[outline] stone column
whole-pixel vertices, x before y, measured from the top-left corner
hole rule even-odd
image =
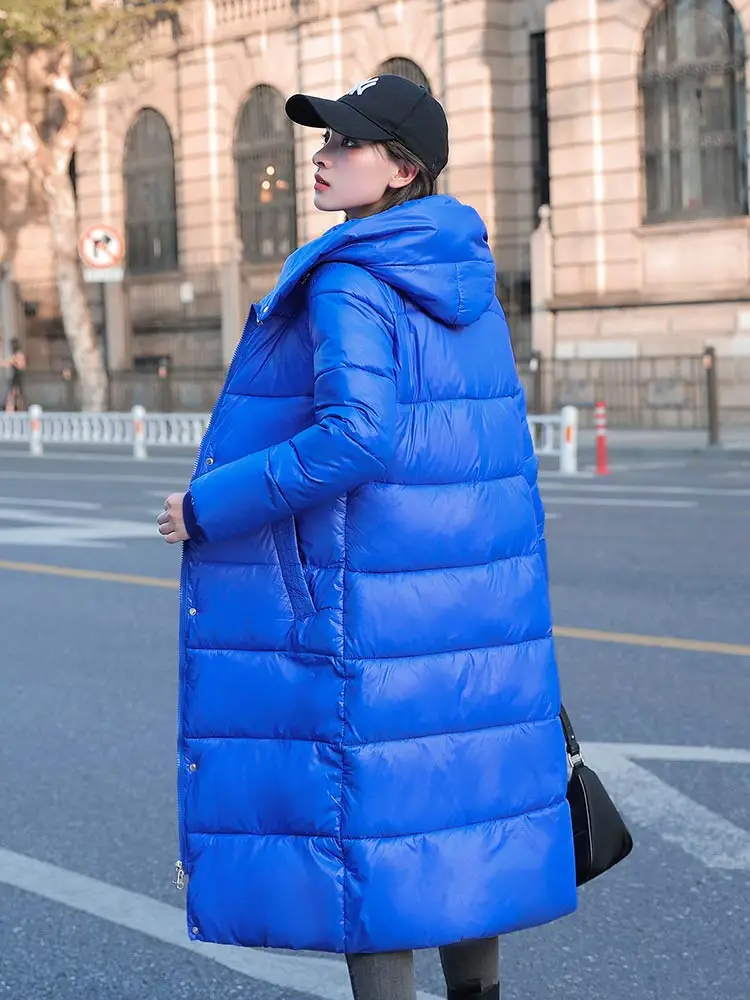
[[[554,292],[553,239],[550,222],[550,206],[542,205],[539,210],[539,224],[531,237],[531,288],[532,310],[532,349],[546,359],[552,359],[554,351],[554,336],[553,317],[549,308]]]
[[[16,291],[12,276],[12,268],[6,265],[0,269],[0,324],[2,328],[2,343],[0,347],[3,357],[7,357],[10,352],[10,341],[19,335],[18,320],[18,312],[16,308]]]
[[[132,364],[132,330],[130,318],[128,294],[122,282],[106,282],[104,286],[104,319],[107,365],[110,372],[129,370]]]
[[[243,249],[241,240],[237,238],[230,243],[230,254],[222,269],[221,304],[221,331],[222,359],[225,366],[229,365],[242,332],[246,318],[242,292],[241,267]]]

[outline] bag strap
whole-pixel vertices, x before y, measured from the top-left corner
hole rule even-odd
[[[563,704],[560,705],[560,717],[565,737],[567,751],[571,764],[574,768],[582,766],[584,762],[579,743],[577,739],[569,716]]]

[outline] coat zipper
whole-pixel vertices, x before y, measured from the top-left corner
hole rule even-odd
[[[175,864],[176,871],[176,875],[172,883],[179,891],[185,888],[185,869],[182,861],[178,860]]]
[[[183,889],[185,884],[186,866],[186,839],[185,835],[182,778],[183,765],[182,758],[182,723],[184,680],[184,652],[181,648],[179,666],[179,693],[177,709],[177,753],[176,783],[177,801],[178,825],[179,858],[175,863],[176,874],[173,883],[178,890]],[[186,572],[186,554],[183,552],[183,565],[180,576],[179,601],[180,614],[183,614],[183,597]]]
[[[184,889],[189,874],[186,858],[187,853],[184,820],[183,792],[181,779],[183,770],[182,751],[182,720],[184,680],[184,655],[181,649],[179,672],[179,694],[177,710],[177,751],[176,756],[177,778],[176,782],[178,822],[179,857],[175,864],[175,876],[172,883],[178,891]],[[235,348],[225,379],[224,387],[216,400],[209,419],[209,430],[214,423],[216,415],[225,395],[226,388],[234,371],[244,337],[241,335]],[[183,597],[187,563],[186,560],[187,542],[183,548],[183,566],[181,571],[178,598],[178,605],[181,614],[183,609]],[[194,479],[206,447],[205,440],[198,451],[190,481]],[[257,320],[257,313],[253,304],[251,311]]]

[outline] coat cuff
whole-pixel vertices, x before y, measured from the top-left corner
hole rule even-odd
[[[183,500],[183,518],[186,530],[192,540],[197,541],[201,541],[205,539],[205,535],[199,526],[195,514],[193,498],[189,489],[185,494]]]

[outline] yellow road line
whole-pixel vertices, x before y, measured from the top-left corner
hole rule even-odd
[[[40,564],[0,560],[0,570],[31,573],[68,578],[102,581],[168,589],[180,589],[177,580],[94,570],[72,568],[45,564]]]
[[[571,627],[557,626],[554,631],[556,637],[598,642],[705,653],[750,657],[750,645],[734,644],[675,637],[614,632]]]
[[[750,645],[734,644],[685,638],[610,631],[561,626],[556,626],[554,632],[556,637],[583,641],[607,643],[722,655],[750,657]],[[52,565],[0,560],[0,570],[31,573],[74,579],[92,580],[174,590],[179,588],[178,581],[170,579],[85,569],[79,569]]]

